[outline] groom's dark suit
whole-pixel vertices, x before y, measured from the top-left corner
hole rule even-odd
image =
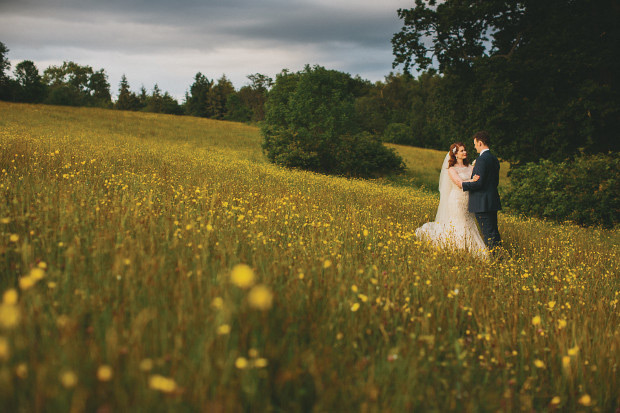
[[[481,228],[484,241],[488,248],[491,249],[499,245],[501,241],[497,223],[497,211],[501,209],[501,205],[498,190],[500,164],[497,158],[487,149],[477,159],[471,176],[478,175],[480,179],[474,182],[463,182],[462,187],[463,191],[469,191],[469,212],[475,213],[476,218]]]

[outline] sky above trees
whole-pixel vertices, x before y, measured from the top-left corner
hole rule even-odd
[[[390,39],[403,26],[397,16],[397,9],[411,7],[412,0],[226,0],[174,0],[101,1],[89,0],[0,0],[0,39],[10,50],[8,56],[14,68],[21,60],[33,60],[41,72],[48,66],[68,60],[106,70],[113,92],[117,89],[122,73],[126,75],[132,89],[137,90],[142,84],[149,90],[155,83],[175,97],[181,99],[190,85],[195,74],[200,71],[210,78],[218,78],[224,73],[237,88],[249,83],[246,76],[253,73],[263,73],[272,77],[283,69],[301,70],[305,64],[317,64],[374,81],[380,80],[390,72],[393,59]]]

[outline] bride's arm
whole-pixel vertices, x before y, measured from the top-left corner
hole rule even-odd
[[[458,175],[458,174],[453,167],[450,167],[448,170],[449,176],[453,183],[460,188],[462,188],[462,180]]]
[[[462,189],[462,183],[465,182],[475,182],[481,178],[477,175],[475,175],[472,179],[464,180],[461,179],[455,169],[451,167],[451,168],[448,169],[448,171],[450,178],[454,183],[456,185],[460,188]]]

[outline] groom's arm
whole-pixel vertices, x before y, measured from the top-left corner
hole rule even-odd
[[[474,191],[478,190],[482,188],[486,179],[487,173],[487,165],[484,159],[479,158],[476,163],[473,170],[473,175],[477,175],[480,177],[477,181],[467,182],[462,182],[462,191]]]

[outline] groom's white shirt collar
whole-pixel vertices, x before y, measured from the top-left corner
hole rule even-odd
[[[488,148],[483,150],[480,152],[480,156],[481,155],[485,152],[490,150]]]

